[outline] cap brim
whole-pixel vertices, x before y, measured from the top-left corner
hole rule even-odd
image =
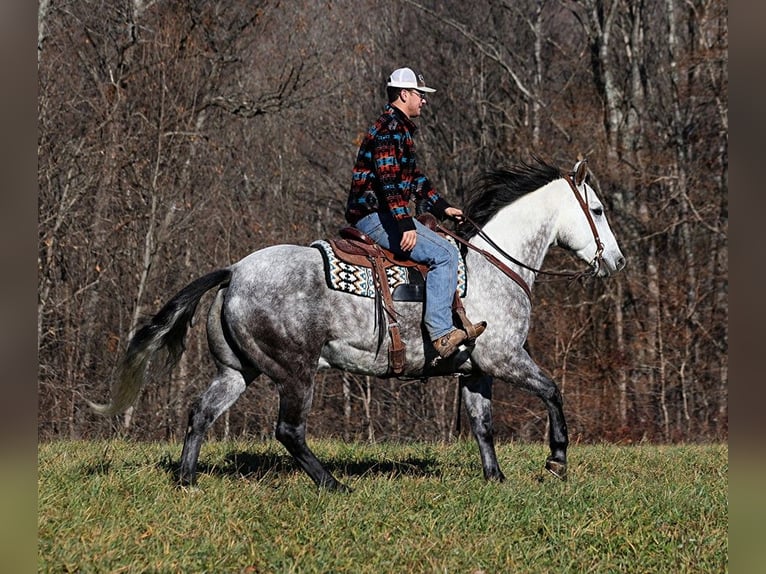
[[[422,92],[427,93],[432,93],[437,90],[429,87],[421,86],[414,86],[409,83],[399,82],[388,82],[386,86],[391,87],[405,89],[411,89]]]

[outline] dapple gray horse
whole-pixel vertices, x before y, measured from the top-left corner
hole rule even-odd
[[[208,313],[207,328],[209,347],[217,367],[217,376],[191,407],[181,459],[179,476],[181,484],[194,484],[199,453],[206,431],[238,398],[261,373],[273,380],[279,392],[279,410],[275,436],[317,485],[329,489],[346,489],[320,462],[306,444],[306,424],[313,397],[316,369],[334,368],[364,375],[390,377],[386,349],[378,348],[377,330],[384,328],[376,319],[375,299],[351,295],[328,288],[321,254],[317,248],[277,244],[257,251],[227,268],[214,271],[187,285],[132,338],[113,385],[111,402],[106,405],[88,404],[101,415],[119,414],[135,402],[142,388],[148,364],[158,350],[167,349],[172,364],[183,351],[183,340],[200,298],[211,288],[219,287]],[[495,452],[491,414],[491,385],[494,377],[538,395],[548,409],[550,454],[544,467],[560,478],[566,478],[568,436],[559,388],[532,360],[524,348],[530,324],[531,302],[525,287],[531,288],[548,249],[555,244],[567,249],[589,264],[590,273],[605,277],[625,266],[625,261],[606,219],[601,201],[587,182],[587,167],[580,161],[570,176],[536,158],[532,163],[484,174],[466,195],[465,217],[477,226],[461,234],[472,249],[464,248],[468,289],[463,301],[468,316],[489,321],[487,331],[470,347],[462,347],[455,355],[434,365],[435,352],[422,327],[422,303],[397,302],[398,320],[407,351],[405,371],[399,376],[416,378],[452,374],[462,374],[462,397],[479,447],[485,479],[504,481]],[[526,285],[511,280],[492,260],[492,255],[518,274]]]

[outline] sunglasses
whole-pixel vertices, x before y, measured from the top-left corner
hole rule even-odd
[[[418,95],[418,97],[422,100],[426,100],[426,95],[416,90],[409,90],[409,92]]]

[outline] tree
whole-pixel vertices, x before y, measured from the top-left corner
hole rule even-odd
[[[538,154],[567,170],[579,156],[588,156],[598,190],[629,262],[626,271],[606,282],[577,284],[537,281],[534,296],[534,324],[529,343],[536,358],[562,384],[572,437],[578,440],[683,440],[727,437],[728,203],[727,5],[719,0],[627,2],[623,0],[434,2],[409,0],[382,5],[366,1],[189,3],[105,0],[97,14],[86,4],[38,3],[39,135],[38,139],[39,221],[38,281],[39,427],[41,437],[101,436],[124,431],[125,420],[104,421],[89,415],[81,397],[101,397],[128,337],[180,287],[203,272],[230,264],[257,248],[279,242],[304,243],[333,234],[344,223],[342,215],[358,138],[383,105],[385,76],[400,65],[419,67],[437,88],[419,125],[418,158],[443,194],[459,205],[477,173]],[[456,407],[453,380],[445,378],[426,383],[357,379],[332,372],[321,375],[311,422],[314,433],[364,439],[450,439]],[[180,437],[189,403],[210,379],[203,319],[189,331],[186,355],[173,375],[159,371],[129,420],[131,437]],[[536,441],[546,429],[541,405],[499,382],[494,387],[498,436]],[[267,381],[257,381],[213,432],[270,436],[277,403]],[[545,265],[568,269],[572,259],[554,251]]]

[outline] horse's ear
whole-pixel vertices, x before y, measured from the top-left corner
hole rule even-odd
[[[579,187],[584,181],[587,174],[588,167],[587,164],[587,159],[580,159],[575,165],[573,169],[575,185]]]

